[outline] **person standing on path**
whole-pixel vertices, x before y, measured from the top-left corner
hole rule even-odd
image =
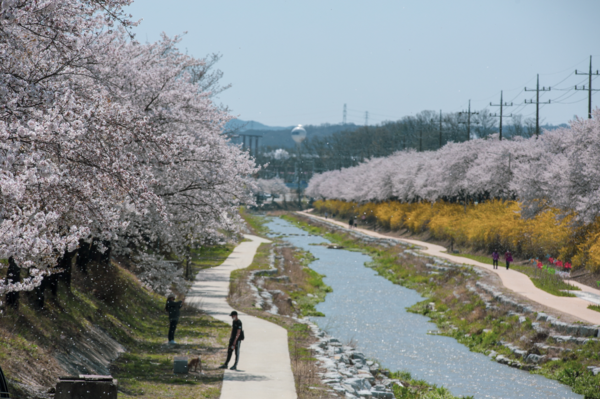
[[[492,254],[493,264],[493,269],[498,269],[499,254],[497,250],[498,249],[495,249]]]
[[[172,295],[170,295],[167,300],[165,308],[169,315],[169,321],[170,323],[168,335],[168,344],[175,344],[174,337],[180,314],[180,310],[183,301],[175,301],[175,297]]]
[[[352,229],[353,227],[354,222],[354,218],[351,217],[349,220],[349,229]]]
[[[509,270],[510,262],[512,262],[513,261],[512,254],[507,250],[504,256],[506,261],[506,269]]]
[[[233,318],[232,329],[228,348],[227,357],[225,363],[218,368],[223,369],[227,369],[229,361],[231,360],[232,354],[235,350],[235,356],[236,356],[234,365],[229,370],[237,370],[237,366],[239,359],[241,342],[244,338],[242,323],[238,318],[238,314],[237,311],[233,311],[229,314]]]

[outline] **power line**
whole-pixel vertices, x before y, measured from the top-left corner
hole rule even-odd
[[[471,100],[469,100],[468,103],[468,111],[458,112],[459,116],[466,112],[467,116],[467,120],[468,121],[464,122],[459,121],[458,123],[465,124],[467,125],[467,141],[470,140],[470,133],[471,119],[471,115],[477,115],[480,113],[478,112],[473,112],[472,113],[470,103],[471,105]]]
[[[570,70],[572,70],[572,68],[581,64],[587,59],[587,57],[583,59],[570,67],[563,70],[551,73],[542,73],[543,76],[554,75]]]
[[[524,91],[536,91],[536,102],[535,100],[536,108],[536,136],[539,136],[539,108],[540,110],[539,104],[540,106],[539,95],[540,91],[550,91],[551,87],[546,88],[544,87],[540,90],[539,83],[539,73],[537,76],[537,82],[536,89],[527,89],[527,87],[524,88]],[[525,104],[534,104],[534,103],[531,99],[529,103],[525,99]],[[550,104],[551,100],[547,101],[549,102],[544,102],[540,104]]]
[[[593,90],[592,87],[592,76],[594,75],[598,76],[599,74],[598,69],[595,74],[592,71],[592,56],[590,56],[589,71],[589,73],[578,73],[576,69],[575,71],[575,75],[587,75],[589,78],[588,89],[588,118],[591,119],[592,117],[592,91],[599,91],[597,90]],[[575,85],[575,90],[586,90],[585,86],[584,84],[583,88],[579,89]]]
[[[492,102],[490,102],[490,106],[499,106],[500,108],[500,114],[498,115],[494,113],[490,116],[499,117],[499,140],[502,140],[502,129],[503,117],[510,117],[514,116],[512,114],[508,115],[503,115],[503,107],[513,106],[513,105],[512,101],[510,104],[506,102],[503,103],[503,93],[501,90],[500,95],[500,103],[498,104],[492,104]]]

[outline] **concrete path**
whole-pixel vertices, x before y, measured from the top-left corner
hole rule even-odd
[[[500,261],[500,268],[496,270],[490,265],[478,262],[467,258],[456,256],[446,253],[446,248],[439,245],[416,240],[392,237],[377,233],[368,229],[354,228],[362,233],[379,238],[393,239],[424,247],[419,252],[429,255],[450,260],[455,263],[476,266],[498,275],[505,287],[535,302],[564,313],[569,314],[581,320],[595,325],[600,324],[600,312],[595,311],[587,308],[590,303],[596,304],[589,298],[594,297],[600,297],[600,291],[590,287],[576,284],[589,295],[574,298],[555,296],[537,288],[525,274],[512,270],[506,270]],[[307,212],[297,212],[302,215],[347,228],[347,224],[342,222],[317,216]]]
[[[239,317],[243,324],[245,339],[241,345],[238,371],[225,370],[220,399],[297,399],[294,378],[292,373],[288,345],[287,330],[274,324],[238,311]],[[186,298],[186,302],[200,308],[213,317],[231,325],[230,313],[233,309],[226,303],[229,290],[230,273],[235,270],[246,268],[251,264],[260,244],[271,241],[252,235],[245,235],[246,241],[239,244],[221,266],[201,271],[198,275]],[[229,365],[233,366],[233,358]]]

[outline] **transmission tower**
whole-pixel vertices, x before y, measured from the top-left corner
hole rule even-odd
[[[490,106],[499,106],[500,108],[500,113],[499,115],[494,113],[494,114],[490,115],[494,117],[499,117],[499,139],[502,140],[502,135],[503,117],[510,117],[514,116],[512,114],[508,115],[503,115],[503,108],[506,107],[513,106],[512,102],[509,104],[506,102],[503,103],[503,92],[501,91],[500,103],[498,104],[492,104],[492,102],[490,102]]]
[[[478,112],[472,112],[471,109],[470,105],[470,101],[469,99],[468,106],[468,111],[459,112],[458,114],[459,116],[466,113],[467,115],[467,120],[466,122],[462,121],[457,123],[466,124],[467,126],[467,141],[471,140],[470,139],[471,114],[472,115],[477,115],[480,113]]]
[[[589,77],[588,86],[587,90],[585,84],[581,89],[575,86],[575,90],[581,90],[583,91],[588,90],[588,118],[591,119],[592,117],[592,91],[600,91],[599,89],[593,90],[592,87],[592,76],[596,76],[600,75],[598,70],[594,73],[592,73],[592,55],[590,57],[589,73],[582,73],[575,70],[575,75],[588,75]]]
[[[537,82],[536,89],[530,89],[524,88],[524,91],[536,91],[536,101],[530,100],[529,101],[525,100],[525,104],[536,104],[536,137],[539,137],[539,105],[542,104],[551,104],[551,99],[547,102],[541,102],[540,104],[539,97],[539,92],[542,91],[542,92],[547,91],[551,91],[551,87],[546,88],[542,86],[542,89],[540,89],[539,84],[539,74],[537,74]]]
[[[347,122],[347,108],[346,104],[344,104],[343,111],[343,124],[345,125]]]
[[[365,113],[365,126],[368,126],[368,119],[369,115],[367,114],[369,114],[367,110]]]

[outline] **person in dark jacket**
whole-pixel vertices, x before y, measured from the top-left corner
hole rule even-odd
[[[498,261],[500,256],[498,250],[495,249],[492,254],[493,264],[493,269],[498,269]]]
[[[235,350],[235,356],[236,356],[234,365],[229,370],[237,370],[237,365],[239,360],[240,352],[241,341],[244,340],[244,335],[242,326],[242,322],[238,319],[238,315],[237,311],[232,311],[230,315],[233,321],[232,325],[232,329],[228,348],[227,357],[225,363],[218,368],[223,369],[227,369],[229,361],[231,360],[232,354]]]
[[[183,301],[175,301],[175,297],[171,295],[168,298],[166,303],[165,310],[169,315],[169,321],[170,323],[168,335],[168,344],[177,344],[174,340],[175,331],[177,326]]]
[[[513,260],[512,255],[510,252],[511,251],[506,251],[505,255],[504,255],[506,262],[506,270],[509,270],[510,264]]]

